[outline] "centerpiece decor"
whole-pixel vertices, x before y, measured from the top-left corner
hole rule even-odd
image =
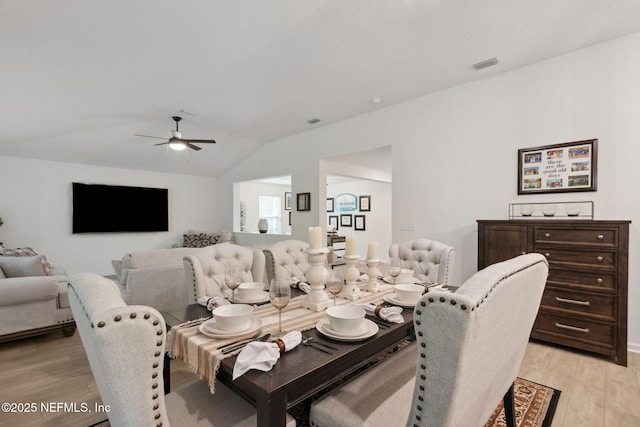
[[[382,290],[378,282],[378,278],[381,274],[379,269],[377,267],[380,261],[378,257],[378,242],[369,242],[368,246],[367,257],[366,263],[368,268],[367,272],[368,280],[366,290],[370,292],[378,292]]]
[[[322,246],[322,227],[309,227],[309,240],[310,246],[305,251],[306,256],[311,266],[305,274],[306,278],[310,285],[311,290],[304,298],[302,302],[302,306],[314,311],[321,311],[327,308],[331,302],[325,290],[327,271],[324,265],[327,253],[330,252],[328,248]]]
[[[345,238],[346,248],[346,252],[344,258],[347,266],[344,271],[345,285],[342,291],[338,296],[350,300],[356,300],[362,296],[359,288],[356,282],[360,274],[356,266],[360,258],[357,252],[357,238],[354,236],[349,236]]]

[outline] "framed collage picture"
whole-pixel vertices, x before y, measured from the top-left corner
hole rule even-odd
[[[597,175],[597,139],[593,139],[566,143],[522,149],[518,150],[518,195],[531,194],[567,192],[590,191],[596,191]]]

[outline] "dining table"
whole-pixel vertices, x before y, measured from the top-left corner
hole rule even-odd
[[[200,326],[212,315],[206,308],[198,304],[192,304],[180,310],[163,313],[168,330],[166,350],[168,357],[182,359],[202,381],[206,381],[214,394],[216,381],[220,381],[255,404],[257,412],[257,426],[285,426],[287,409],[309,399],[314,395],[359,370],[364,369],[383,354],[394,352],[402,342],[414,339],[413,310],[410,306],[403,307],[401,323],[387,322],[373,315],[364,317],[373,325],[365,338],[359,339],[329,335],[318,329],[327,318],[325,311],[313,311],[303,307],[302,302],[306,295],[295,289],[292,299],[282,313],[282,326],[284,330],[300,330],[305,339],[310,338],[316,345],[299,345],[290,351],[284,352],[270,371],[250,370],[234,380],[232,376],[236,359],[241,349],[223,355],[222,349],[238,340],[231,338],[215,339],[203,333]],[[270,333],[274,333],[278,330],[277,310],[270,304],[254,305],[253,315],[262,322],[261,329],[253,338]],[[389,296],[393,294],[393,286],[387,286],[379,292],[373,293],[363,291],[357,300],[336,299],[337,304],[388,304]],[[170,375],[167,362],[164,370],[166,390],[170,390]]]

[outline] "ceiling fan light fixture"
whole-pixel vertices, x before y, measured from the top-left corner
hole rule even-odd
[[[169,147],[174,150],[179,151],[186,149],[187,147],[186,143],[181,141],[175,141],[169,143]]]

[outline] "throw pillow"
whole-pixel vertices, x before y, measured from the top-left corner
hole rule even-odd
[[[183,247],[200,248],[209,246],[214,245],[218,243],[219,235],[215,235],[204,233],[198,234],[184,234],[183,237],[184,238]]]
[[[21,257],[32,256],[36,256],[37,254],[32,248],[28,247],[24,247],[22,248],[18,248],[12,249],[4,248],[2,252],[3,257],[4,256],[16,256]]]
[[[41,276],[50,275],[50,269],[47,268],[48,264],[44,255],[38,255],[36,256],[0,256],[0,267],[3,271],[5,276],[9,278],[14,277]]]

